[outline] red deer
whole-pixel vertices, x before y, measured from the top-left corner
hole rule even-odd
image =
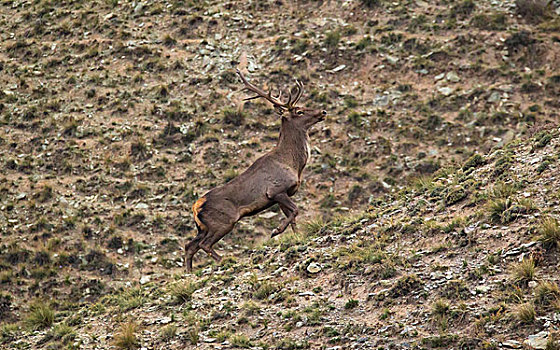
[[[272,233],[272,237],[284,232],[289,224],[295,229],[295,221],[298,211],[296,204],[289,198],[297,192],[302,180],[302,172],[310,156],[310,151],[308,131],[313,125],[323,120],[326,116],[326,111],[295,106],[303,94],[303,84],[296,80],[296,92],[294,97],[290,91],[287,101],[281,101],[282,93],[275,97],[249,82],[239,70],[236,70],[247,90],[258,94],[245,100],[263,98],[272,103],[276,111],[281,117],[281,128],[277,145],[269,152],[259,158],[244,172],[224,185],[214,188],[197,200],[192,209],[198,233],[185,247],[187,271],[191,272],[193,256],[201,249],[218,262],[222,257],[213,249],[213,245],[229,233],[241,218],[254,215],[272,206],[277,203],[286,217]]]

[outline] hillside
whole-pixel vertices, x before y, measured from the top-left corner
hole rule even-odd
[[[11,349],[114,348],[182,349],[197,344],[197,348],[396,348],[521,348],[521,343],[539,331],[552,340],[560,327],[558,252],[558,116],[560,88],[560,21],[557,6],[522,8],[531,1],[417,1],[399,2],[377,1],[65,1],[0,1],[0,227],[0,346]],[[288,232],[273,241],[267,238],[280,218],[278,208],[243,221],[217,247],[227,258],[218,266],[202,253],[196,256],[195,276],[185,274],[181,247],[195,232],[190,206],[203,192],[234,177],[276,143],[279,125],[270,107],[259,101],[241,103],[244,96],[234,68],[245,67],[252,82],[289,89],[295,76],[305,84],[304,105],[328,110],[328,119],[311,131],[312,157],[304,173],[305,181],[294,201],[301,207],[299,234]],[[550,339],[549,350],[559,347]]]
[[[115,344],[137,344],[147,348],[181,349],[196,344],[200,349],[245,348],[295,349],[317,348],[468,349],[519,349],[533,335],[550,349],[558,349],[553,340],[559,335],[560,315],[559,265],[560,227],[557,219],[560,196],[560,181],[557,177],[560,154],[559,129],[541,130],[529,140],[514,142],[485,156],[474,156],[461,167],[441,169],[430,179],[423,179],[394,195],[388,195],[359,215],[341,217],[329,222],[309,221],[299,234],[289,233],[254,247],[237,246],[227,249],[228,258],[216,266],[208,257],[194,275],[187,275],[173,263],[179,257],[175,241],[162,241],[155,245],[144,246],[137,242],[124,242],[123,248],[91,251],[72,265],[72,256],[59,252],[60,239],[49,239],[46,247],[33,253],[12,243],[3,257],[4,265],[18,263],[22,270],[2,274],[2,283],[12,289],[13,295],[2,293],[3,318],[38,328],[34,331],[5,323],[2,328],[2,342],[14,348],[107,348]],[[21,286],[38,279],[27,288],[57,298],[29,305],[20,295]],[[45,308],[54,314],[54,327],[41,327],[45,319]],[[79,277],[68,272],[74,267],[81,270]]]

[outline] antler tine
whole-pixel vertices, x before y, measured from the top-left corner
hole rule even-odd
[[[259,95],[255,95],[257,96],[254,96],[243,99],[245,101],[247,101],[259,98],[262,96]]]
[[[246,79],[239,69],[236,69],[237,72],[245,86],[246,89],[253,92],[258,95],[244,100],[250,100],[255,99],[260,97],[264,98],[270,102],[276,107],[288,109],[290,105],[282,102],[278,99],[272,96],[272,90],[269,90],[268,93],[247,81]]]
[[[293,102],[292,103],[293,105],[297,104],[297,103],[301,97],[303,92],[303,85],[299,80],[295,79],[296,81],[296,85],[297,91],[296,96]]]

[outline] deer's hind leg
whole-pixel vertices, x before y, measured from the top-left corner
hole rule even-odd
[[[200,250],[200,243],[206,236],[208,232],[207,226],[201,226],[197,225],[198,232],[197,236],[190,241],[185,247],[185,255],[186,267],[188,272],[192,272],[192,264],[194,255]]]
[[[216,225],[212,229],[200,243],[199,247],[212,257],[215,261],[220,262],[222,258],[213,248],[213,245],[221,239],[230,232],[231,232],[234,226],[234,223],[229,223],[225,224]]]

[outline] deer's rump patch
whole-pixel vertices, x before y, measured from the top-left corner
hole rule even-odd
[[[192,208],[194,215],[194,219],[197,225],[201,230],[205,230],[207,229],[206,225],[202,222],[198,216],[204,205],[206,201],[206,197],[200,197],[194,204]]]

